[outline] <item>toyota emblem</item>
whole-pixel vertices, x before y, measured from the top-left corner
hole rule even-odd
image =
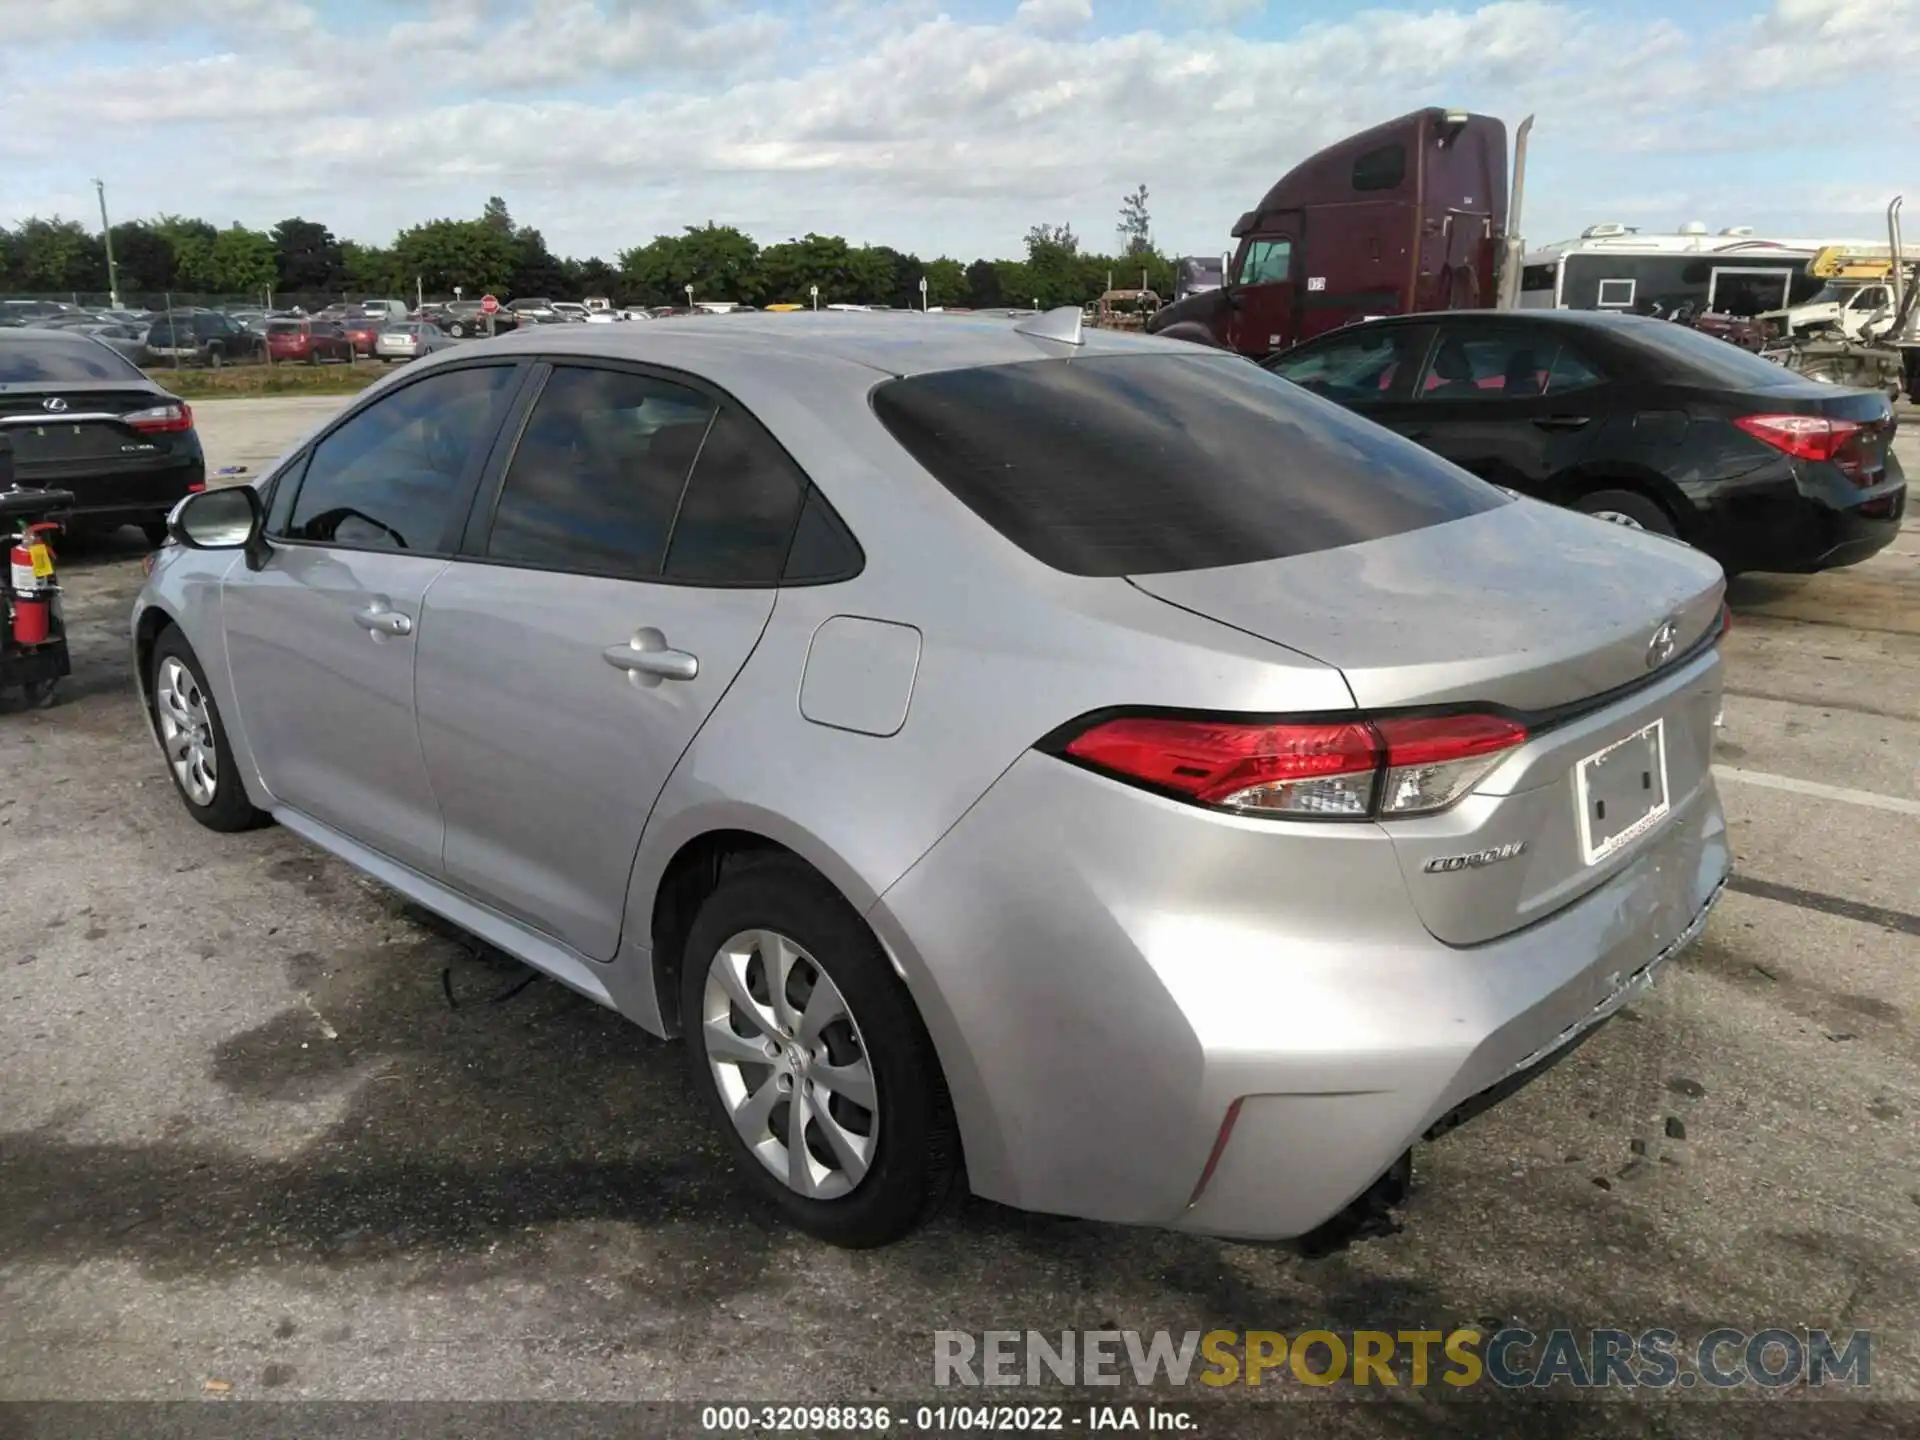
[[[68,403],[64,398],[52,397],[42,401],[44,410],[56,413],[63,412],[68,409]]]
[[[1669,619],[1656,630],[1649,641],[1646,652],[1646,667],[1650,670],[1658,669],[1672,658],[1677,648],[1678,626],[1674,620]]]

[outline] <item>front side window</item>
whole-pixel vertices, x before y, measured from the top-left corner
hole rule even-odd
[[[1297,385],[1344,404],[1398,398],[1408,393],[1432,330],[1426,326],[1393,325],[1324,340],[1282,356],[1268,364],[1269,369]]]
[[[1285,282],[1291,278],[1291,239],[1254,239],[1249,245],[1242,262],[1239,279],[1241,284],[1260,284]]]
[[[698,391],[654,376],[563,365],[553,370],[529,418],[505,478],[486,547],[489,559],[535,567],[634,579],[659,579],[676,515],[691,472],[714,419],[716,403]]]
[[[1522,398],[1539,396],[1543,391],[1557,346],[1550,340],[1511,330],[1483,330],[1459,326],[1444,330],[1416,393],[1421,400],[1440,400]]]
[[[441,372],[381,396],[326,436],[313,450],[284,535],[287,540],[419,553],[446,553],[452,531],[464,517],[467,475],[491,433],[497,402],[516,373],[512,366],[496,365]]]

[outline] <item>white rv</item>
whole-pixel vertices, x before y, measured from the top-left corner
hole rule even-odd
[[[1524,256],[1520,296],[1521,308],[1609,309],[1644,314],[1670,314],[1680,308],[1749,317],[1779,311],[1813,300],[1824,289],[1824,281],[1809,274],[1809,262],[1825,247],[1843,241],[1755,238],[1750,227],[1732,227],[1713,233],[1696,221],[1672,233],[1648,233],[1616,223],[1590,225],[1578,238],[1540,247]]]

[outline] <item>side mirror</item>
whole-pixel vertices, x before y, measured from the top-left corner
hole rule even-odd
[[[0,432],[0,491],[14,488],[15,478],[15,459],[12,438]]]
[[[169,536],[186,548],[204,550],[245,549],[250,568],[258,569],[266,552],[263,538],[264,510],[259,493],[252,485],[239,485],[195,493],[178,503],[168,519]]]

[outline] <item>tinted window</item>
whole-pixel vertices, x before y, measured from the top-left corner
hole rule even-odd
[[[1355,191],[1370,191],[1389,190],[1399,187],[1405,178],[1407,154],[1404,143],[1397,142],[1362,154],[1353,164],[1352,185]]]
[[[1604,383],[1605,377],[1600,371],[1564,345],[1556,355],[1550,368],[1545,394],[1556,395]]]
[[[1409,391],[1432,330],[1423,326],[1399,325],[1367,329],[1320,341],[1270,361],[1268,368],[1299,386],[1346,404],[1404,396]]]
[[[1541,395],[1557,345],[1551,338],[1513,330],[1478,330],[1463,326],[1444,328],[1417,391],[1418,398],[1440,400],[1523,398]]]
[[[1557,278],[1557,266],[1549,264],[1523,266],[1521,289],[1526,292],[1550,292],[1554,290]]]
[[[937,480],[998,532],[1044,563],[1068,573],[1105,576],[1212,568],[1317,551],[1423,528],[1508,503],[1499,492],[1365,420],[1307,395],[1237,357],[1162,354],[1049,360],[940,372],[882,383],[873,393],[873,409],[891,434]]]
[[[90,381],[124,381],[144,378],[135,367],[109,348],[86,338],[58,336],[57,332],[33,332],[27,335],[0,337],[0,384],[71,383]]]
[[[1240,283],[1247,284],[1285,282],[1291,275],[1290,256],[1291,244],[1289,239],[1264,239],[1251,241],[1243,259],[1240,272]]]
[[[781,579],[788,584],[816,583],[850,578],[863,568],[864,556],[858,544],[830,505],[818,491],[810,488],[797,523]]]
[[[1790,385],[1797,378],[1783,368],[1740,347],[1680,324],[1661,321],[1646,321],[1618,331],[1618,337],[1659,362],[1666,378],[1685,383],[1713,385],[1733,389],[1776,389]]]
[[[503,484],[486,551],[490,558],[541,567],[630,578],[657,578],[686,482],[713,420],[714,403],[694,390],[649,376],[578,367],[558,367],[551,374],[528,421]]]
[[[779,580],[808,482],[782,450],[730,407],[716,417],[696,462],[673,529],[666,567],[667,577],[689,582],[716,584],[774,584]]]
[[[515,374],[510,366],[490,366],[439,373],[382,396],[329,434],[314,450],[295,501],[286,538],[367,548],[437,553],[446,550],[449,532],[464,514],[466,472],[489,435],[495,401]]]

